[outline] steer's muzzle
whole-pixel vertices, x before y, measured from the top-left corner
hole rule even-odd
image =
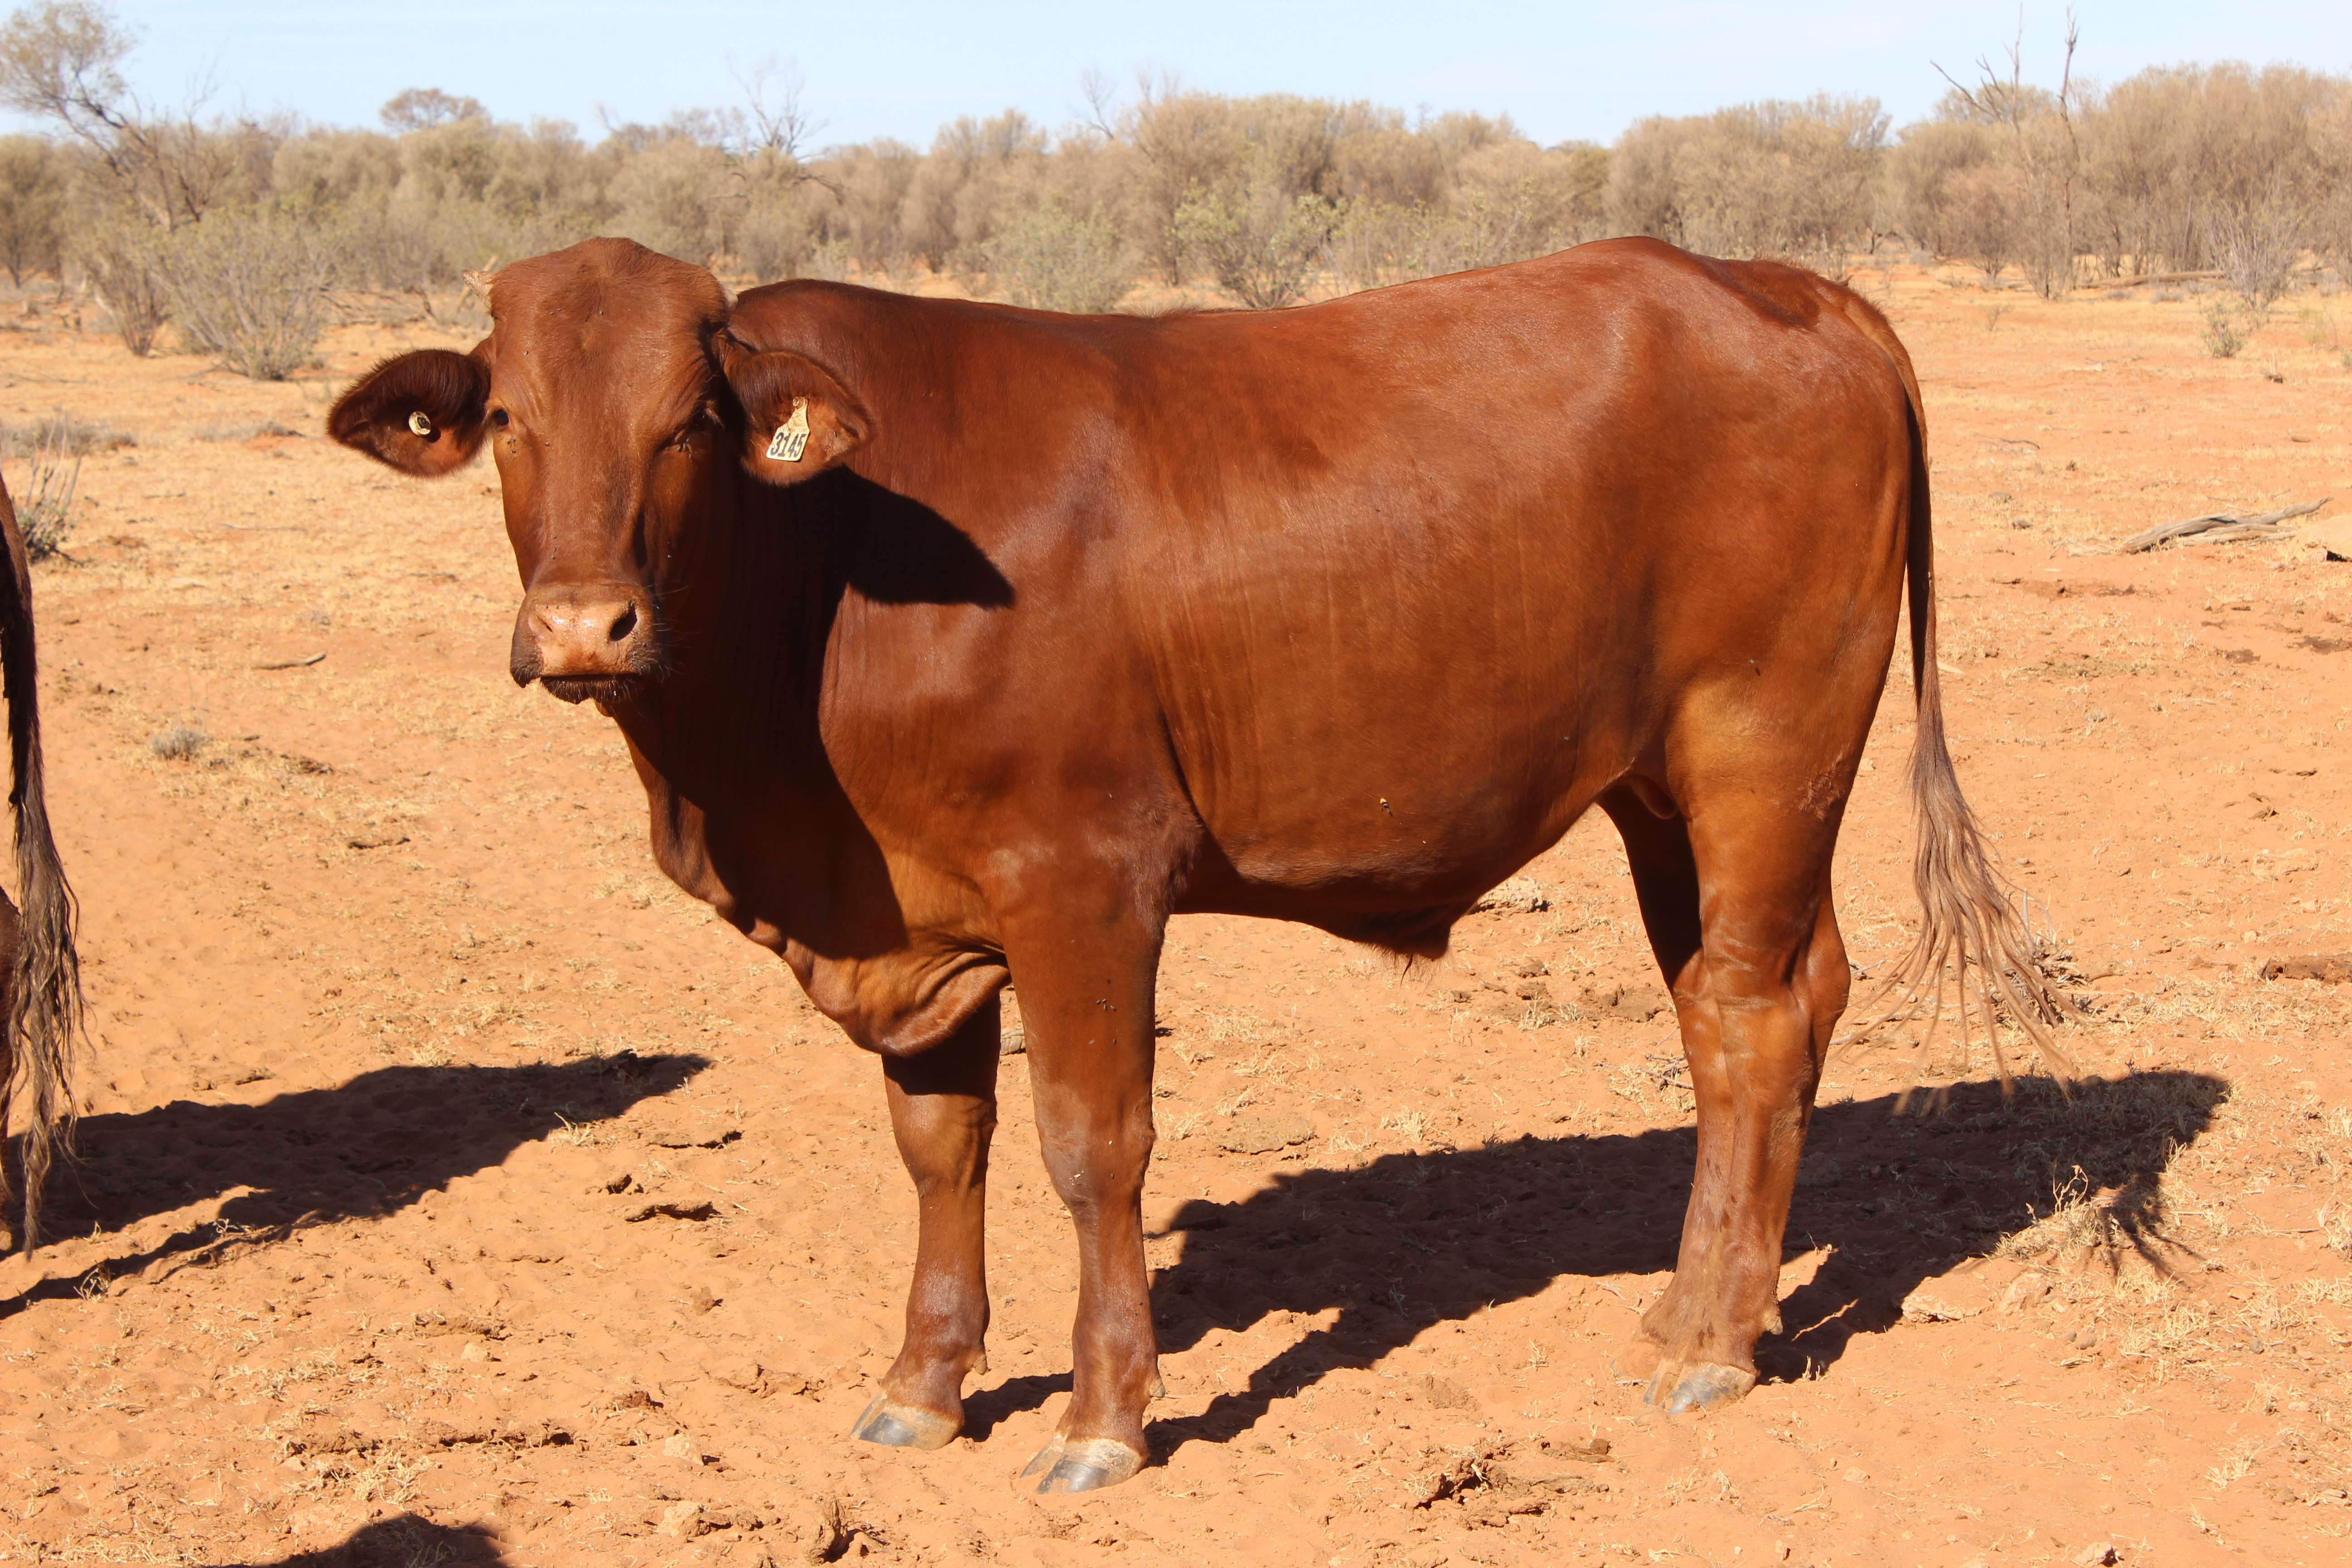
[[[552,695],[573,703],[591,698],[608,700],[623,695],[635,681],[654,672],[657,658],[656,637],[646,591],[634,584],[604,583],[531,589],[519,614],[510,653],[510,673],[519,686],[540,680]]]

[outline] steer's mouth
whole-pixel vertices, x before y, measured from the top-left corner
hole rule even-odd
[[[610,704],[626,698],[644,686],[645,678],[633,675],[588,675],[575,676],[542,675],[539,683],[551,695],[565,702],[574,704],[592,700],[603,704]]]

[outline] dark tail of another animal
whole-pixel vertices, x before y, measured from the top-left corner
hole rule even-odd
[[[1923,413],[1916,378],[1898,343],[1892,350],[1910,403],[1912,443],[1906,566],[1911,650],[1917,726],[1909,774],[1917,837],[1913,882],[1925,916],[1917,941],[1888,977],[1874,1014],[1861,1019],[1857,1033],[1868,1033],[1874,1025],[1927,1012],[1929,1039],[1941,1018],[1947,973],[1952,977],[1963,1040],[1970,1030],[1973,994],[2005,1089],[2011,1079],[1995,1020],[1996,1003],[2035,1044],[2044,1063],[2063,1084],[2075,1076],[2074,1065],[2049,1031],[2067,1012],[2033,961],[2031,931],[1992,861],[1978,823],[1961,791],[1947,743],[1940,692],[1931,513]]]
[[[38,708],[36,642],[27,552],[5,484],[0,484],[0,533],[5,533],[7,569],[0,574],[0,647],[13,783],[8,800],[14,812],[16,888],[22,906],[13,963],[6,976],[6,1016],[0,1040],[0,1133],[5,1133],[12,1102],[21,1090],[26,1112],[22,1145],[26,1250],[39,1245],[39,1204],[53,1155],[69,1132],[75,1110],[69,1076],[81,1027],[82,999],[75,942],[78,909],[58,861],[47,813]],[[5,1164],[0,1163],[0,1205],[9,1195]]]

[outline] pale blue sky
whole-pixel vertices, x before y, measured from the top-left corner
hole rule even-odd
[[[1017,107],[1053,128],[1082,112],[1082,74],[1096,68],[1128,93],[1139,68],[1176,74],[1188,86],[1240,95],[1279,90],[1415,109],[1507,111],[1538,140],[1610,139],[1644,113],[1692,113],[1742,100],[1826,91],[1875,95],[1900,123],[1925,114],[1943,89],[1935,62],[1967,79],[1980,55],[1999,60],[2021,15],[2014,0],[1654,0],[1633,4],[1534,4],[1507,0],[1350,0],[1347,5],[1186,0],[1148,6],[1042,0],[830,0],[824,5],[570,0],[382,0],[365,6],[323,0],[121,0],[117,14],[142,33],[125,74],[150,100],[175,104],[209,76],[216,109],[293,111],[317,122],[374,126],[378,106],[404,88],[424,85],[480,99],[499,119],[566,118],[594,139],[600,103],[622,120],[656,121],[673,110],[736,101],[729,58],[746,70],[770,55],[799,71],[821,145],[887,135],[924,145],[943,121]],[[2081,73],[2113,81],[2149,65],[2237,58],[2352,72],[2352,0],[2080,0]],[[2023,6],[2028,77],[2054,82],[2061,55],[2063,5],[2031,0]]]

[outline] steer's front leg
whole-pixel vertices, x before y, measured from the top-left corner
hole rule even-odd
[[[1151,1107],[1155,981],[1162,929],[1138,920],[1112,920],[1087,926],[1027,932],[1025,942],[1006,944],[1020,993],[1042,1151],[1048,1173],[1074,1222],[1079,1251],[1080,1288],[1073,1337],[1074,1393],[1056,1435],[1023,1472],[1023,1485],[1040,1493],[1076,1492],[1118,1484],[1145,1463],[1144,1406],[1160,1390],[1142,1238],[1140,1198],[1154,1135]]]
[[[962,1427],[961,1388],[969,1373],[985,1368],[983,1338],[989,1320],[984,1259],[985,1182],[991,1138],[996,1122],[995,1091],[1001,1037],[1000,1006],[992,997],[945,1041],[916,1056],[884,1058],[895,1139],[919,1194],[919,1228],[916,1268],[907,1304],[905,1340],[881,1389],[852,1429],[856,1437],[892,1446],[935,1449],[951,1440]]]

